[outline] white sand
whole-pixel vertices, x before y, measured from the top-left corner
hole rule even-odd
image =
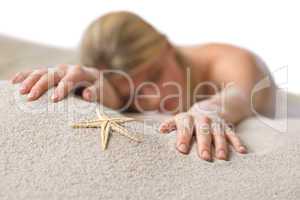
[[[73,97],[57,104],[48,103],[48,95],[38,101],[29,103],[16,91],[17,86],[12,86],[6,83],[1,83],[0,89],[0,199],[219,199],[281,199],[300,199],[300,119],[289,119],[288,124],[289,130],[281,134],[275,130],[284,130],[286,123],[285,119],[268,121],[264,123],[256,119],[250,119],[242,123],[238,129],[240,135],[250,149],[250,153],[246,155],[240,155],[233,153],[230,162],[218,161],[211,163],[200,160],[194,147],[188,157],[177,153],[174,148],[175,134],[167,135],[161,135],[156,131],[158,126],[157,122],[161,117],[146,117],[148,126],[144,130],[142,124],[138,123],[130,124],[140,127],[130,127],[136,129],[144,135],[144,142],[138,145],[124,137],[114,134],[111,139],[107,151],[101,151],[100,135],[99,130],[74,130],[68,125],[75,121],[94,117],[96,105],[85,102]],[[14,73],[23,69],[43,65],[50,66],[57,63],[76,63],[77,58],[74,51],[44,46],[0,36],[0,79],[6,79]],[[289,116],[300,116],[300,102],[299,97],[289,95]]]
[[[238,131],[241,137],[250,149],[250,153],[246,155],[239,155],[233,152],[230,161],[215,161],[211,163],[200,160],[197,156],[195,146],[187,157],[178,153],[174,150],[175,134],[161,135],[157,132],[157,123],[147,122],[156,126],[146,126],[144,133],[140,122],[126,125],[137,130],[144,135],[144,141],[140,145],[114,133],[105,152],[101,150],[99,129],[73,129],[69,126],[71,122],[95,117],[95,104],[85,102],[75,97],[71,97],[66,100],[56,104],[51,103],[47,95],[35,102],[26,102],[25,97],[18,95],[17,87],[3,82],[0,86],[0,181],[0,199],[148,199],[266,199],[300,199],[300,119],[289,120],[289,130],[285,133],[280,133],[255,119],[244,121],[239,127]],[[276,124],[283,120],[277,120],[268,125]],[[141,126],[136,129],[134,125]]]

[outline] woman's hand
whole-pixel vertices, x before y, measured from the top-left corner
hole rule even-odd
[[[103,77],[102,81],[99,80],[101,72],[95,68],[84,67],[79,65],[69,66],[71,65],[59,65],[58,67],[52,68],[42,68],[35,70],[31,70],[23,72],[18,73],[10,80],[13,84],[17,83],[21,83],[20,90],[20,94],[28,94],[28,100],[36,100],[42,95],[49,89],[54,86],[58,86],[55,89],[51,98],[55,102],[60,101],[70,93],[74,89],[79,86],[84,86],[85,88],[82,93],[82,96],[85,100],[90,101],[98,100],[106,106],[113,108],[118,108],[121,104],[120,100],[114,89],[108,81]],[[104,95],[100,96],[102,90],[105,94],[105,98],[100,98]]]
[[[187,112],[178,114],[171,119],[161,124],[160,128],[160,132],[164,133],[168,133],[174,130],[177,130],[176,148],[180,153],[187,154],[189,151],[191,146],[193,135],[195,135],[197,142],[197,150],[199,157],[207,161],[211,161],[214,153],[216,158],[223,160],[227,160],[229,155],[229,144],[231,144],[236,151],[243,154],[247,152],[246,147],[242,144],[240,140],[234,131],[233,126],[218,116],[218,106],[214,105],[209,101],[205,101],[203,102],[199,102],[193,105],[193,107]]]

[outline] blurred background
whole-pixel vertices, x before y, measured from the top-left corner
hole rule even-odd
[[[260,55],[267,63],[278,85],[282,88],[286,88],[291,92],[300,94],[300,62],[298,58],[300,43],[300,31],[299,24],[300,14],[298,1],[264,1],[254,0],[245,2],[238,0],[217,1],[213,0],[207,1],[194,0],[186,1],[151,1],[141,0],[137,1],[131,0],[93,0],[85,1],[81,0],[75,1],[59,0],[39,1],[29,0],[25,1],[9,0],[1,2],[0,13],[0,79],[5,79],[15,71],[19,70],[23,65],[27,67],[38,64],[51,64],[59,62],[76,62],[76,57],[73,50],[77,48],[83,31],[92,20],[107,12],[115,10],[128,10],[139,14],[168,36],[171,41],[177,44],[186,45],[199,44],[209,42],[225,42],[244,47]],[[27,40],[32,42],[25,42],[17,39]]]

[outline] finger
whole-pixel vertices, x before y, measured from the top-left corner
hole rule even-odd
[[[175,121],[177,129],[176,147],[179,152],[186,154],[189,152],[191,141],[193,133],[193,120],[192,116],[186,113],[182,113],[175,116]]]
[[[83,90],[82,91],[82,96],[85,100],[90,101],[94,101],[98,99],[98,92],[101,88],[100,86],[100,82],[96,81],[100,76],[100,72],[98,70],[91,68],[83,68],[79,65],[74,65],[72,71],[72,79],[78,82],[79,81],[85,80],[87,81],[83,84],[81,85],[85,86]],[[90,84],[94,82],[94,85]]]
[[[227,139],[232,145],[236,151],[243,154],[247,153],[247,149],[242,143],[238,136],[237,136],[235,132],[231,127],[227,126],[226,130],[225,131],[225,135]]]
[[[60,76],[58,71],[49,71],[49,73],[43,75],[36,83],[32,88],[28,96],[28,100],[34,100],[38,98],[43,94],[50,88],[57,84],[61,80],[61,76]]]
[[[106,107],[116,108],[116,109],[120,107],[122,103],[120,96],[119,97],[115,90],[109,82],[108,80],[104,79],[98,79],[98,80],[94,82],[94,84],[86,88],[83,92],[83,98],[89,101],[97,101],[102,103],[102,104],[108,106]]]
[[[213,141],[215,146],[216,158],[220,159],[221,160],[227,160],[228,158],[228,145],[225,136],[224,132],[220,123],[213,122],[211,126],[212,128]]]
[[[159,131],[162,133],[169,133],[175,130],[176,130],[176,124],[174,118],[170,118],[172,119],[169,119],[161,123],[160,128],[159,126]]]
[[[39,69],[34,71],[29,75],[25,79],[22,83],[20,88],[20,92],[21,94],[25,94],[29,92],[34,85],[41,77],[43,75],[47,73],[47,69],[46,68],[44,69]]]
[[[97,79],[99,80],[95,81],[93,85],[91,85],[85,89],[84,90],[82,95],[85,100],[90,101],[99,101],[103,100],[102,102],[104,105],[105,98],[102,96],[104,95],[102,91],[104,91],[105,80],[103,80]],[[109,94],[105,94],[107,95],[106,98],[107,99],[109,98]],[[107,87],[109,86],[107,85],[106,85]]]
[[[74,71],[67,73],[59,82],[57,87],[54,91],[53,95],[52,95],[51,99],[55,102],[62,100],[65,97],[76,87],[80,85],[85,86],[89,85],[91,84],[85,81],[85,77],[80,75],[75,69]]]
[[[210,132],[210,120],[209,118],[205,116],[201,116],[201,117],[194,118],[194,121],[196,130],[196,134],[197,144],[198,154],[201,158],[205,160],[210,161],[212,160],[211,149],[212,140],[212,136]]]
[[[58,84],[58,85],[54,91],[53,95],[51,97],[52,101],[56,102],[61,100],[71,92],[75,87],[76,82],[70,77],[67,76],[61,80]]]
[[[15,84],[18,83],[23,82],[21,81],[25,80],[25,77],[26,79],[28,75],[32,73],[32,70],[27,70],[27,71],[16,73],[11,79],[11,83]]]
[[[100,90],[97,85],[98,84],[94,84],[84,89],[82,93],[82,96],[85,100],[90,101],[96,101],[98,98],[98,94],[99,96],[98,91]]]

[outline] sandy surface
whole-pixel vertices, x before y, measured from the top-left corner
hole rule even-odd
[[[177,153],[174,148],[175,134],[161,135],[156,131],[160,120],[166,119],[166,116],[156,115],[141,115],[135,116],[146,121],[143,123],[134,123],[126,125],[134,132],[138,132],[137,136],[143,136],[143,143],[138,144],[114,133],[110,141],[108,149],[103,152],[101,146],[99,130],[94,129],[86,130],[75,130],[70,128],[70,124],[76,121],[95,117],[95,109],[98,105],[85,102],[75,97],[71,97],[61,103],[54,104],[48,101],[51,91],[38,101],[29,103],[15,91],[19,87],[2,82],[0,88],[0,199],[219,199],[300,199],[300,119],[285,119],[269,120],[265,118],[253,118],[243,122],[238,128],[238,133],[250,149],[250,153],[246,155],[232,154],[229,162],[222,161],[206,162],[199,159],[194,146],[190,155],[186,156]],[[29,68],[41,66],[52,66],[58,63],[77,63],[77,56],[75,51],[68,49],[61,49],[0,36],[0,79],[6,79],[16,72]],[[300,117],[300,98],[294,95],[289,94],[288,103],[288,115],[292,117]],[[282,110],[284,103],[278,105],[278,110]]]
[[[62,102],[55,104],[48,101],[51,91],[36,102],[26,102],[25,97],[19,95],[17,91],[18,86],[2,83],[0,88],[0,199],[219,199],[260,199],[264,200],[275,199],[300,199],[300,119],[289,119],[288,124],[288,131],[281,133],[272,128],[284,121],[278,120],[269,121],[267,125],[258,120],[253,118],[243,122],[238,128],[238,133],[250,149],[250,153],[246,155],[232,153],[230,161],[215,161],[211,163],[203,161],[199,159],[194,145],[190,155],[184,156],[174,150],[175,134],[162,135],[157,132],[158,122],[147,120],[146,126],[140,122],[125,125],[133,132],[137,132],[137,136],[143,136],[143,142],[139,144],[115,133],[112,135],[107,151],[101,151],[99,129],[71,129],[70,124],[76,121],[95,117],[95,104],[85,102],[73,96]],[[111,114],[115,113],[105,110]]]

